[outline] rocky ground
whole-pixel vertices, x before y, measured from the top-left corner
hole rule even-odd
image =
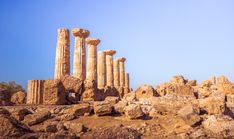
[[[148,85],[143,85],[133,92],[127,94],[121,99],[109,96],[103,101],[81,101],[77,104],[69,105],[26,105],[22,104],[14,106],[0,106],[0,136],[3,138],[20,138],[24,139],[33,138],[86,138],[100,138],[104,139],[119,138],[167,138],[234,138],[234,89],[233,85],[226,77],[222,76],[217,79],[214,77],[199,84],[194,80],[189,81],[180,76],[175,76],[169,82],[159,85],[155,88]]]

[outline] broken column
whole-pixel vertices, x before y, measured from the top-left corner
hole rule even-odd
[[[100,40],[98,39],[93,38],[89,38],[85,40],[87,41],[86,42],[88,46],[88,62],[87,66],[88,64],[87,68],[88,66],[87,73],[87,80],[92,81],[96,81],[97,83],[97,46],[100,42]]]
[[[127,60],[123,57],[120,57],[122,58],[119,58],[119,71],[120,77],[119,75],[120,79],[120,87],[124,87],[125,85],[125,67],[124,62]]]
[[[70,75],[70,45],[69,30],[64,28],[60,28],[59,30],[58,28],[57,46],[56,51],[55,71],[54,76],[55,79],[59,79],[64,76],[66,75]]]
[[[98,65],[97,69],[98,79],[98,88],[101,89],[105,87],[106,85],[106,55],[104,51],[99,51],[98,54]]]
[[[107,50],[105,51],[106,55],[106,75],[107,81],[106,85],[111,87],[114,86],[113,67],[113,55],[117,52],[113,50]]]
[[[42,104],[43,102],[43,94],[44,84],[44,80],[29,80],[28,83],[28,87],[27,100],[27,104]]]
[[[116,88],[120,86],[119,77],[119,61],[120,60],[116,59],[114,61],[114,70],[113,68],[114,76],[114,85]]]
[[[73,76],[80,79],[81,80],[85,80],[86,76],[86,56],[85,39],[89,36],[90,32],[87,30],[78,28],[74,28],[72,31],[73,36],[75,37],[74,52],[73,69]]]

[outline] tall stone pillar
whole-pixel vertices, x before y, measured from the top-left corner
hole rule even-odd
[[[96,81],[97,83],[97,46],[100,42],[100,40],[98,39],[93,38],[89,38],[85,40],[87,41],[86,42],[88,46],[88,64],[87,69],[88,67],[87,72],[87,80],[92,81]]]
[[[130,88],[129,77],[129,73],[125,73],[125,87],[129,89]]]
[[[57,46],[56,51],[55,68],[54,78],[56,79],[60,79],[62,77],[66,75],[70,75],[70,45],[69,30],[64,28],[60,28],[59,30],[58,28]]]
[[[114,86],[114,82],[113,67],[113,55],[117,52],[114,50],[107,50],[105,51],[106,55],[106,71],[107,83],[106,85],[111,87]]]
[[[97,70],[98,74],[97,72],[98,76],[98,88],[101,89],[105,87],[106,85],[106,55],[104,51],[99,51],[98,54],[98,65]]]
[[[90,32],[87,30],[78,28],[74,28],[72,31],[72,33],[75,38],[74,51],[73,68],[73,76],[78,78],[82,80],[85,80],[86,76],[86,56],[85,39],[89,36]]]
[[[120,87],[124,87],[125,85],[125,67],[124,62],[127,60],[123,57],[122,57],[120,58],[119,59],[119,67],[120,77],[119,75],[120,79]]]
[[[116,59],[114,61],[114,85],[116,88],[120,86],[119,75],[119,61],[120,60]]]

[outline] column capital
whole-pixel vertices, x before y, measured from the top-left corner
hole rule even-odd
[[[72,33],[74,37],[87,38],[90,34],[91,33],[87,30],[79,28],[73,28],[72,31]]]
[[[117,59],[121,62],[125,62],[126,60],[126,58],[122,57],[121,57]]]
[[[94,38],[88,38],[87,37],[86,42],[88,45],[92,45],[96,46],[101,42],[100,39]]]
[[[111,55],[112,57],[115,53],[116,55],[116,51],[114,50],[106,50],[104,51],[106,55]]]

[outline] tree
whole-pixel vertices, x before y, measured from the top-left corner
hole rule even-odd
[[[25,91],[22,86],[18,84],[14,81],[9,81],[11,82],[6,83],[8,82],[0,82],[0,88],[5,89],[12,95],[17,92],[20,91],[26,92]]]

